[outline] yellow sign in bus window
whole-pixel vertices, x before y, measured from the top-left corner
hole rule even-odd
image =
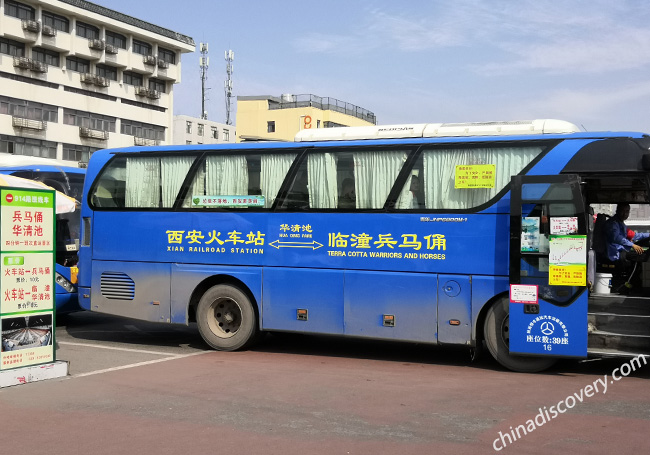
[[[466,188],[495,188],[495,164],[483,164],[481,165],[457,165],[455,171],[455,188],[459,189]]]

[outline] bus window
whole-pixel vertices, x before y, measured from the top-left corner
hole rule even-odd
[[[311,152],[301,164],[282,204],[282,208],[289,209],[309,208],[314,209],[339,209],[343,210],[362,209],[379,209],[383,208],[392,187],[408,156],[409,150],[369,150],[355,151],[344,150],[333,152]],[[308,198],[302,195],[308,192]]]
[[[407,180],[397,201],[396,208],[401,210],[418,208],[435,209],[471,209],[486,203],[493,198],[510,182],[511,176],[519,173],[544,150],[539,146],[522,146],[520,147],[488,147],[457,149],[424,149]]]
[[[257,208],[270,208],[273,204],[282,183],[297,154],[252,155],[224,155],[220,154],[208,155],[200,166],[193,180],[183,203],[184,208],[232,208],[236,209]]]

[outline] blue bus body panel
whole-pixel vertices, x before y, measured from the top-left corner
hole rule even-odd
[[[472,314],[472,284],[471,277],[466,275],[440,275],[438,289],[438,335],[440,343],[455,344],[467,344],[472,338],[472,329],[473,325]]]
[[[343,296],[344,292],[343,277],[343,271],[339,270],[266,267],[264,271],[264,292],[262,316],[262,329],[331,334],[344,334]],[[306,320],[298,320],[297,309],[307,310]]]
[[[398,272],[377,272],[345,270],[345,335],[359,336],[382,339],[395,339],[409,341],[436,342],[436,290],[437,278],[435,274],[406,273]],[[383,315],[394,316],[394,326],[383,326]]]

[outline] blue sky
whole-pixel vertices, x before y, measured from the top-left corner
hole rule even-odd
[[[380,124],[511,120],[542,118],[556,118],[570,121],[590,131],[621,130],[650,132],[650,4],[645,0],[543,0],[351,1],[329,0],[325,2],[296,1],[144,0],[94,0],[99,4],[193,37],[198,51],[182,57],[182,82],[175,86],[175,113],[199,116],[201,108],[198,42],[209,42],[210,55],[208,113],[211,120],[225,122],[223,84],[225,73],[224,51],[231,48],[235,53],[233,81],[234,96],[297,94],[312,94],[332,97],[361,106],[375,113]]]

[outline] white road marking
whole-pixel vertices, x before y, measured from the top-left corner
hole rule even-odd
[[[189,354],[179,355],[175,355],[161,359],[147,361],[126,365],[88,372],[86,373],[82,373],[70,376],[70,378],[76,378],[83,377],[115,371],[143,366],[173,360],[204,354],[215,351],[202,351]]]
[[[140,353],[160,355],[167,356],[176,356],[180,354],[167,352],[155,351],[144,350],[128,348],[117,347],[100,345],[84,343],[79,343],[64,341],[57,341],[58,344],[62,345],[66,345],[96,348],[114,350],[131,352]]]

